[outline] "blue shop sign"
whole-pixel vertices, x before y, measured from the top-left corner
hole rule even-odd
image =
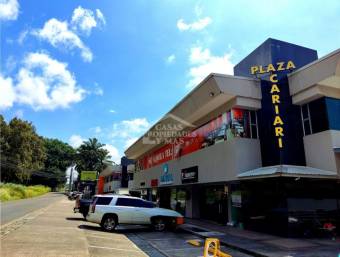
[[[170,173],[169,172],[168,164],[164,164],[163,167],[163,173],[165,173],[160,176],[160,185],[165,185],[172,184],[173,182],[173,175]]]

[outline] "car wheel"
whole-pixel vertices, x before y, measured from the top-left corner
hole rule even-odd
[[[110,232],[114,231],[117,224],[117,221],[115,217],[111,215],[104,217],[101,224],[102,228],[106,231]]]
[[[162,218],[158,217],[154,219],[152,225],[153,225],[153,229],[156,231],[160,232],[164,231],[166,227],[166,223],[164,219],[165,218]]]

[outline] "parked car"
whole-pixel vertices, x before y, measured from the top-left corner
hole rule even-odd
[[[74,213],[78,213],[78,212],[82,214],[84,218],[85,220],[87,215],[88,214],[90,205],[92,201],[92,199],[85,199],[83,194],[78,194],[76,197],[75,205],[74,209]]]
[[[69,192],[68,197],[69,200],[75,200],[77,196],[78,195],[82,193],[75,191],[71,192]]]
[[[179,213],[172,210],[156,207],[154,203],[135,197],[120,195],[95,195],[90,206],[90,210],[86,218],[88,221],[99,224],[105,231],[113,231],[118,224],[127,224],[150,225],[157,231],[163,231],[167,228],[174,229],[179,225],[184,223],[184,217]]]

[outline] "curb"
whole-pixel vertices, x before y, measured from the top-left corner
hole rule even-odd
[[[220,240],[220,244],[228,247],[243,253],[257,257],[270,257],[270,256],[259,253],[252,250],[247,249],[240,247],[236,245],[225,242],[222,240]],[[196,232],[184,227],[179,227],[179,229],[192,234],[199,237],[204,239],[209,238],[209,236],[205,236],[200,234],[201,233]],[[201,228],[205,230],[207,229],[203,228]],[[197,227],[199,226],[194,226]],[[211,232],[213,232],[212,230]]]

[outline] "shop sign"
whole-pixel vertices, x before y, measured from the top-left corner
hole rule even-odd
[[[164,164],[163,167],[163,173],[160,177],[160,185],[165,185],[172,184],[173,182],[173,176],[170,172],[169,174],[168,164]]]
[[[198,166],[195,166],[191,167],[184,169],[181,170],[181,176],[182,184],[190,183],[194,183],[198,182]]]
[[[284,131],[283,124],[284,126],[284,121],[280,114],[280,107],[282,99],[280,99],[280,95],[281,91],[278,78],[277,72],[294,69],[295,67],[294,63],[291,60],[286,63],[284,62],[278,62],[275,64],[269,64],[265,67],[260,65],[261,66],[252,66],[250,70],[252,75],[259,74],[270,73],[269,80],[271,83],[271,87],[270,91],[271,97],[271,102],[273,106],[275,113],[272,124],[274,128],[275,134],[276,139],[277,137],[277,142],[278,148],[284,148],[283,143]]]
[[[97,171],[81,171],[80,176],[80,180],[83,181],[96,181],[97,177]]]
[[[152,179],[151,182],[151,187],[157,187],[158,185],[158,179]]]
[[[241,193],[239,192],[235,192],[231,194],[232,206],[235,207],[241,207],[242,205],[242,200]]]

